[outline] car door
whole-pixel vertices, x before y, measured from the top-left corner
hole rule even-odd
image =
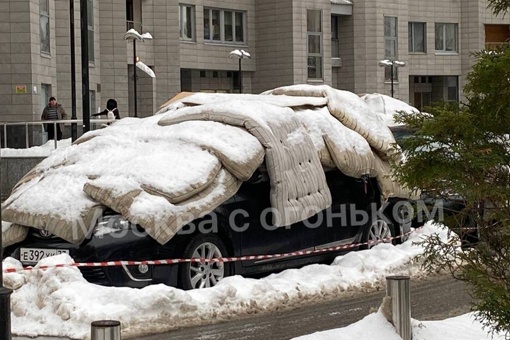
[[[272,212],[270,200],[270,185],[269,181],[263,181],[254,184],[246,182],[242,185],[236,196],[237,204],[238,208],[235,213],[235,224],[234,228],[240,233],[240,247],[239,251],[241,256],[258,255],[269,255],[286,253],[296,251],[303,249],[303,225],[299,224],[277,227],[272,224]],[[243,261],[243,266],[247,267],[257,265],[271,265],[277,259],[264,258],[253,261]]]
[[[331,170],[326,172],[326,177],[332,198],[332,203],[330,207],[302,222],[304,226],[303,233],[304,247],[308,249],[320,249],[338,246],[352,243],[355,239],[360,228],[360,225],[365,223],[363,219],[365,209],[359,207],[363,205],[365,185],[362,179],[356,179],[346,176],[338,170]]]

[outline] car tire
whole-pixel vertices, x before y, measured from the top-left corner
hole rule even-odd
[[[186,290],[191,289],[213,287],[223,278],[232,275],[232,263],[224,262],[189,262],[180,265],[179,272],[179,286]],[[215,235],[204,235],[200,234],[194,236],[186,246],[183,252],[183,258],[189,259],[194,258],[221,258],[227,256],[227,250],[220,238]]]
[[[365,225],[362,237],[362,244],[361,249],[369,249],[382,242],[395,244],[395,233],[393,225],[388,218],[384,218],[377,216]]]

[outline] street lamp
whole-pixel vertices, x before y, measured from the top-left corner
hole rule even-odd
[[[243,50],[236,49],[236,50],[231,51],[229,54],[229,58],[238,58],[239,60],[239,93],[242,93],[242,76],[241,61],[244,57],[245,58],[251,59],[251,54]]]
[[[381,67],[390,67],[390,71],[391,91],[391,97],[394,97],[394,68],[400,67],[404,67],[405,63],[401,61],[395,60],[384,59],[384,60],[379,61],[378,65]]]
[[[131,40],[133,43],[133,64],[134,74],[133,78],[134,82],[134,117],[138,117],[137,110],[137,80],[136,69],[137,65],[136,46],[136,40],[143,42],[146,40],[152,40],[152,35],[147,32],[143,34],[139,33],[133,28],[126,32],[124,36],[125,40]]]
[[[71,75],[71,120],[77,120],[76,99],[76,69],[75,62],[76,58],[75,47],[75,37],[74,0],[69,0],[70,38]],[[71,123],[71,137],[73,143],[77,138],[77,123]]]

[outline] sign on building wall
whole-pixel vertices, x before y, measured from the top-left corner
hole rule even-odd
[[[27,86],[25,85],[16,85],[16,94],[26,94],[27,92]]]

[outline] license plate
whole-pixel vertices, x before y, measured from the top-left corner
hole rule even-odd
[[[43,259],[48,257],[65,253],[69,255],[69,250],[65,249],[54,249],[32,248],[20,248],[20,261],[24,264],[35,264],[39,261]]]

